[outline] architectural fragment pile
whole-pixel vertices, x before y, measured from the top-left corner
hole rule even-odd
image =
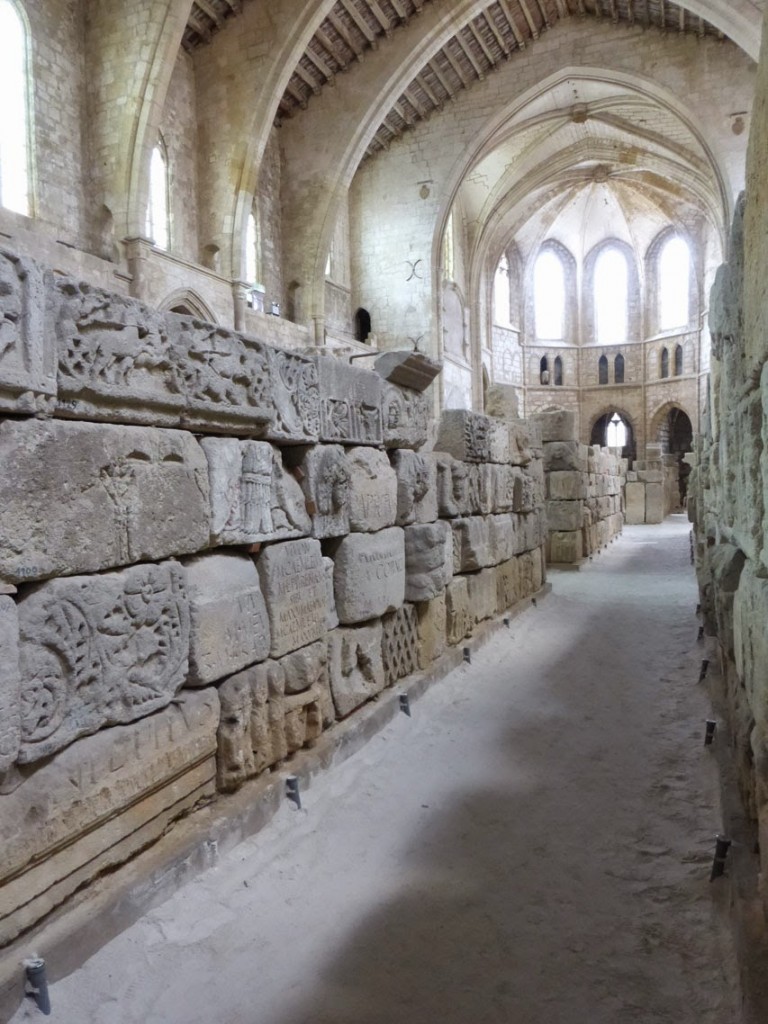
[[[546,507],[548,528],[547,547],[547,561],[551,564],[574,564],[602,549],[620,533],[623,527],[623,489],[626,476],[626,463],[613,450],[596,445],[588,446],[579,442],[574,412],[560,410],[535,414],[531,420],[540,429],[543,445],[543,462],[546,480]]]
[[[103,292],[5,252],[0,257],[0,448],[0,474],[10,482],[0,514],[0,820],[4,848],[0,873],[0,946],[6,946],[91,880],[122,863],[163,834],[173,820],[279,763],[396,681],[433,664],[449,644],[458,644],[482,623],[540,589],[544,578],[544,478],[540,439],[524,423],[499,421],[464,411],[444,414],[436,451],[425,451],[428,422],[426,387],[437,369],[427,361],[387,359],[379,372],[355,368],[327,355],[283,351],[241,334]]]

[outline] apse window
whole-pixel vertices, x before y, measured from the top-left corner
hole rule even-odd
[[[511,298],[509,272],[509,265],[507,257],[503,255],[497,267],[494,283],[494,322],[499,325],[510,327],[510,304]]]
[[[625,448],[627,441],[627,428],[623,419],[615,412],[608,423],[606,434],[606,442],[608,447],[619,448]]]
[[[618,249],[610,247],[603,250],[597,258],[594,273],[594,292],[596,335],[597,343],[603,345],[621,344],[627,342],[628,312],[628,270],[626,257]]]
[[[670,330],[686,326],[690,320],[689,297],[691,264],[689,247],[682,238],[676,236],[669,239],[662,248],[659,258],[658,276],[659,280],[659,300],[660,330]]]
[[[260,233],[256,213],[252,210],[248,217],[246,229],[246,248],[245,269],[247,282],[251,284],[260,283]]]
[[[545,250],[538,255],[534,267],[534,311],[536,336],[538,340],[558,341],[564,338],[566,293],[564,268],[561,260],[552,250]]]
[[[30,214],[29,189],[29,109],[27,68],[27,34],[20,14],[15,4],[7,0],[0,0],[0,92],[2,99],[0,106],[0,205],[12,211],[26,215]]]
[[[169,183],[167,153],[163,142],[161,138],[152,151],[150,166],[149,200],[147,212],[147,235],[159,249],[168,249],[170,240],[169,211]]]

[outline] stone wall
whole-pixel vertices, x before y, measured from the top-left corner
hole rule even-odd
[[[549,564],[574,564],[607,546],[623,529],[623,489],[626,464],[612,449],[584,445],[579,442],[575,414],[567,411],[553,411],[534,415],[530,420],[540,429],[543,445],[543,463],[546,481],[546,505],[548,532],[546,551]]]
[[[226,815],[226,794],[289,757],[398,680],[435,665],[448,646],[463,643],[481,624],[543,587],[543,470],[540,441],[523,423],[458,412],[444,414],[435,451],[427,451],[429,384],[438,366],[411,353],[381,356],[376,371],[356,368],[328,354],[290,351],[188,316],[159,312],[3,251],[0,257],[0,466],[8,487],[0,513],[0,822],[4,846],[0,874],[0,946],[7,946],[79,891],[161,837],[177,818],[217,799]]]

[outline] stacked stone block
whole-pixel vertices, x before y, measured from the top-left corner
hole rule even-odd
[[[574,564],[607,546],[623,529],[623,487],[626,464],[614,451],[596,445],[590,447],[578,442],[575,413],[565,411],[553,411],[538,414],[532,418],[541,431],[543,447],[543,465],[546,483],[547,559],[550,564]]]
[[[626,476],[626,521],[628,525],[651,524],[661,523],[669,509],[665,495],[670,489],[663,459],[661,446],[657,444],[646,444],[646,459],[635,461]]]
[[[484,622],[542,587],[543,477],[540,445],[523,424],[447,412],[440,429],[440,451],[427,452],[428,406],[425,390],[440,366],[412,353],[388,353],[374,371],[355,368],[325,354],[288,352],[186,316],[162,314],[0,251],[0,415],[0,471],[6,484],[0,515],[0,886],[0,947],[6,945],[103,872],[112,870],[162,835],[175,820],[279,764],[387,687],[432,664]]]

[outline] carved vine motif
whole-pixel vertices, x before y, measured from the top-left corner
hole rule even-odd
[[[9,353],[16,350],[21,340],[21,324],[23,308],[22,288],[24,275],[17,260],[13,260],[0,252],[0,361]]]
[[[375,444],[380,442],[382,437],[382,420],[380,405],[370,405],[364,402],[356,403],[341,399],[326,398],[323,403],[323,438],[329,441],[356,441]]]
[[[30,761],[56,751],[81,735],[91,733],[105,725],[132,721],[167,704],[186,677],[189,639],[189,618],[181,568],[175,564],[142,566],[86,584],[70,580],[44,586],[20,605],[22,681],[22,761]]]
[[[273,424],[270,432],[275,436],[285,435],[317,438],[320,428],[320,403],[318,373],[314,362],[283,350],[269,349],[272,373],[272,389],[268,398],[273,410]]]
[[[479,461],[486,461],[490,453],[490,421],[484,416],[467,415],[464,419],[465,438],[467,457]]]

